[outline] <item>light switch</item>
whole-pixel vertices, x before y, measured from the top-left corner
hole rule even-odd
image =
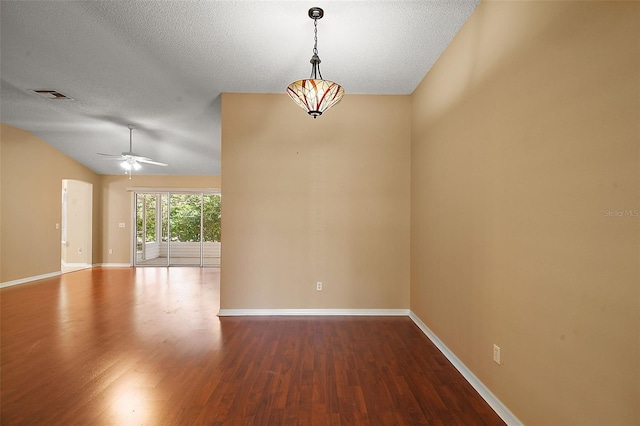
[[[125,223],[121,223],[123,222],[119,223],[119,227],[121,228],[125,228]]]

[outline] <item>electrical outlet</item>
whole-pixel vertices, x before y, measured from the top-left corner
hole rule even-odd
[[[109,249],[108,252],[108,254],[113,254],[113,249]]]
[[[317,282],[316,285],[316,289],[317,291],[321,291],[323,290],[323,286],[322,282]]]
[[[493,360],[499,365],[501,365],[501,352],[500,347],[494,344],[493,347]]]

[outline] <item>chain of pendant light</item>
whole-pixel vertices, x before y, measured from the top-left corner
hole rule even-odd
[[[317,24],[318,18],[314,16],[314,46],[313,50],[314,58],[318,59],[317,65],[316,63],[312,68],[311,78],[318,78],[314,74],[315,71],[317,71],[317,75],[319,75],[321,80],[323,79],[321,73],[319,64],[320,62],[318,54],[317,43]]]

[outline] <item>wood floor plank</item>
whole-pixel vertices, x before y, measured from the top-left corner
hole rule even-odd
[[[245,317],[219,318],[219,270],[204,268],[96,268],[0,290],[1,315],[0,328],[0,417],[3,425],[65,425],[74,424],[133,425],[419,425],[503,425],[500,419],[408,317]]]

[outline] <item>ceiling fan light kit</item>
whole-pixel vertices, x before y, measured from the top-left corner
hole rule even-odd
[[[312,7],[308,13],[309,17],[314,20],[314,43],[313,54],[310,61],[312,65],[311,75],[309,79],[299,80],[295,81],[288,86],[286,91],[293,101],[307,112],[311,116],[315,119],[341,100],[344,94],[344,90],[342,86],[332,81],[324,80],[320,71],[320,65],[321,61],[318,55],[317,44],[317,21],[324,16],[324,10],[318,7]]]
[[[154,161],[147,157],[141,156],[132,151],[132,132],[135,127],[132,123],[128,125],[130,133],[129,151],[120,153],[122,155],[114,155],[98,153],[100,155],[104,156],[108,159],[121,160],[120,166],[125,170],[125,172],[131,180],[132,171],[139,171],[142,167],[141,163],[162,166],[168,166],[168,164]]]
[[[125,160],[120,164],[122,168],[123,168],[127,171],[136,170],[136,171],[141,169],[141,165],[136,161],[132,159],[128,160]]]

